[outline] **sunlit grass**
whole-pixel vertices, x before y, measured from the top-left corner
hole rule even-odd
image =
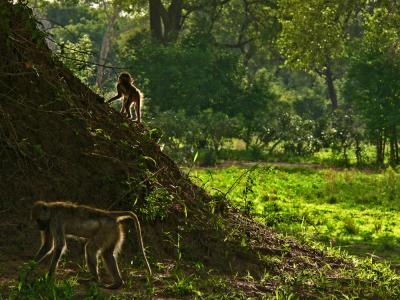
[[[353,170],[338,171],[329,169],[321,170],[294,168],[280,168],[264,166],[255,168],[251,170],[234,167],[223,169],[206,169],[192,170],[191,174],[196,181],[212,193],[225,193],[230,190],[228,196],[234,204],[249,212],[270,226],[282,232],[304,239],[315,239],[329,245],[341,247],[352,254],[363,255],[386,258],[393,264],[400,264],[400,259],[396,251],[400,246],[400,175],[391,169],[380,173],[369,173]],[[244,176],[235,184],[236,180],[245,172]]]

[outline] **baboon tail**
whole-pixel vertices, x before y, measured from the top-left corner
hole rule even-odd
[[[117,221],[121,221],[127,219],[131,219],[134,221],[136,230],[137,232],[138,240],[146,265],[149,275],[152,276],[152,271],[145,252],[143,240],[142,236],[140,223],[138,218],[136,214],[132,212],[128,211],[117,211],[113,212],[110,212],[110,214],[117,217]]]

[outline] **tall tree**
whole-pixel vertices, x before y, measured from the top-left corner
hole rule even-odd
[[[278,41],[278,45],[282,54],[285,58],[285,64],[293,68],[316,73],[324,79],[327,87],[328,96],[334,111],[338,106],[337,94],[334,82],[336,78],[335,73],[338,60],[344,57],[345,44],[348,35],[345,29],[351,17],[359,5],[361,1],[351,0],[338,1],[316,0],[302,1],[304,0],[279,0],[280,12],[280,21],[282,28]]]
[[[376,145],[376,161],[380,164],[384,163],[386,145],[389,144],[389,161],[393,164],[400,164],[399,152],[400,108],[400,83],[399,79],[400,67],[400,46],[398,30],[400,22],[400,17],[397,10],[391,11],[385,8],[378,8],[373,11],[372,15],[365,14],[364,31],[363,36],[356,40],[352,46],[349,70],[344,87],[344,95],[346,100],[354,106],[365,122],[370,133],[370,137]]]
[[[150,29],[153,37],[157,40],[164,43],[174,40],[177,36],[183,24],[183,0],[172,0],[169,6],[166,8],[163,3],[159,0],[149,0]]]
[[[114,26],[115,26],[118,17],[122,9],[121,1],[111,1],[111,6],[112,7],[110,13],[108,6],[110,6],[110,3],[107,3],[107,1],[102,1],[102,5],[105,12],[108,18],[108,22],[102,40],[101,48],[100,50],[97,69],[96,84],[100,89],[103,85],[104,79],[104,69],[105,71],[104,65],[106,64],[110,49],[112,40],[115,34]]]
[[[240,51],[243,58],[243,63],[248,72],[248,80],[253,81],[257,71],[265,66],[259,61],[265,61],[266,57],[270,56],[273,45],[272,41],[276,36],[278,25],[276,15],[276,1],[272,0],[224,0],[220,1],[214,1],[214,5],[208,5],[206,10],[207,14],[206,18],[200,19],[202,26],[208,21],[208,32],[213,38],[218,46]]]

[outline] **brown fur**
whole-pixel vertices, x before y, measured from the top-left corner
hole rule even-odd
[[[134,221],[138,236],[139,243],[142,251],[149,274],[151,275],[151,270],[145,254],[139,221],[137,217],[133,212],[127,211],[108,211],[81,205],[74,204],[70,202],[48,202],[38,201],[33,206],[31,216],[33,220],[37,222],[41,235],[42,243],[35,259],[40,262],[46,257],[52,253],[53,255],[49,271],[49,276],[53,276],[57,267],[58,262],[66,247],[66,237],[76,237],[86,239],[85,251],[85,255],[88,268],[95,281],[99,282],[97,259],[98,254],[100,254],[108,271],[111,275],[113,279],[113,284],[104,287],[115,289],[121,287],[123,283],[116,259],[124,240],[124,235],[121,221],[125,219],[131,219]]]
[[[137,122],[141,123],[141,108],[143,100],[143,96],[140,90],[135,86],[132,78],[129,73],[124,72],[119,75],[117,87],[117,92],[118,94],[106,102],[109,103],[119,98],[123,97],[123,100],[120,112],[126,114],[128,118],[131,118],[131,107],[133,103],[134,105],[135,111],[137,119],[136,118]]]

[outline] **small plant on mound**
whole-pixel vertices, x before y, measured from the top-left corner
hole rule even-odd
[[[157,188],[152,191],[146,198],[145,206],[138,209],[145,219],[150,220],[154,220],[158,218],[162,220],[166,217],[168,208],[171,204],[173,200],[173,195],[170,194],[166,189],[161,187],[162,188]]]
[[[171,296],[201,296],[201,292],[195,287],[194,282],[197,278],[193,276],[194,275],[179,274],[178,273],[174,275],[175,280],[168,285],[165,291],[165,294]]]
[[[10,290],[9,299],[28,300],[45,299],[64,300],[73,299],[73,287],[76,283],[74,279],[58,281],[55,281],[46,275],[40,274],[37,270],[37,263],[31,261],[30,263],[20,268],[18,284],[14,288]]]
[[[10,289],[8,300],[35,300],[39,299],[64,300],[69,300],[76,299],[76,292],[74,289],[77,284],[76,278],[74,277],[64,280],[55,280],[38,271],[38,263],[33,261],[19,268],[19,277],[16,286]],[[98,286],[94,284],[92,284],[84,295],[82,295],[83,299],[88,300],[98,300],[115,299],[101,292]]]
[[[118,299],[118,298],[104,294],[99,288],[96,284],[91,284],[91,285],[89,288],[88,293],[84,296],[84,300],[109,300]],[[75,298],[76,300],[76,297]]]

